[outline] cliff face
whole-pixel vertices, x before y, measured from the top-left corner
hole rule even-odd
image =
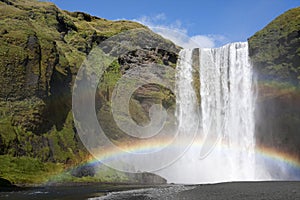
[[[267,80],[279,81],[284,82],[288,82],[295,85],[299,85],[300,81],[300,34],[300,14],[300,7],[290,10],[278,17],[269,24],[263,29],[257,33],[249,39],[250,49],[250,55],[254,63],[260,79]]]
[[[30,104],[35,108],[29,109],[28,105],[20,106],[17,112],[13,114],[13,125],[20,125],[27,131],[35,133],[43,133],[49,131],[54,125],[60,130],[70,110],[70,103],[71,87],[73,78],[85,57],[93,47],[109,37],[129,29],[138,28],[146,28],[139,24],[125,21],[113,22],[102,19],[83,13],[71,13],[60,10],[52,4],[32,1],[1,1],[1,36],[0,45],[1,49],[0,74],[0,84],[5,86],[0,88],[0,98],[5,101],[21,101],[31,99]]]
[[[153,33],[146,27],[138,23],[127,21],[111,21],[79,12],[70,12],[61,10],[51,3],[32,0],[0,0],[0,124],[0,155],[18,157],[23,156],[36,158],[38,161],[60,163],[71,166],[79,163],[86,159],[89,155],[81,143],[76,133],[71,112],[71,91],[78,70],[84,60],[93,48],[109,38],[122,32],[133,29],[138,29],[127,39],[134,41],[138,38],[143,38],[136,42],[136,47],[147,43],[152,48],[141,50],[130,46],[126,47],[131,50],[111,64],[103,78],[106,84],[99,88],[97,97],[100,103],[96,109],[110,117],[110,107],[109,103],[114,85],[119,77],[125,74],[127,70],[146,64],[154,63],[175,66],[179,49],[172,43]],[[174,95],[158,85],[145,85],[137,91],[131,101],[131,112],[135,121],[141,124],[149,122],[148,114],[149,106],[157,102],[163,102],[171,105],[174,101]],[[113,132],[114,127],[110,125],[113,119],[104,116],[108,129],[113,137],[122,134]],[[165,47],[173,50],[174,54],[158,48]],[[157,94],[151,97],[146,95],[150,92]],[[4,174],[9,172],[0,171],[0,176]],[[8,156],[2,159],[9,160]]]
[[[248,40],[249,43],[250,53],[258,80],[258,105],[256,111],[256,127],[257,141],[258,145],[262,145],[277,148],[288,153],[293,154],[300,159],[300,137],[299,133],[300,127],[300,41],[300,7],[290,10],[278,17],[263,29],[257,33]]]

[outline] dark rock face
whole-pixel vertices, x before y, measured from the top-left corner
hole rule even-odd
[[[12,187],[13,186],[11,182],[5,179],[1,178],[0,179],[0,187]]]
[[[249,39],[250,56],[252,60],[258,80],[258,103],[256,113],[256,126],[257,144],[275,148],[279,150],[293,155],[300,160],[300,137],[299,133],[300,127],[300,92],[299,88],[300,84],[300,25],[299,21],[300,13],[300,8],[296,8],[288,11],[274,20],[267,26]]]
[[[300,94],[299,90],[293,91],[285,91],[285,89],[281,89],[276,87],[260,85],[259,88],[259,94],[260,92],[256,113],[256,128],[257,144],[277,149],[283,152],[288,153],[300,159],[300,137],[299,133],[300,127]]]
[[[120,78],[125,75],[131,77],[137,74],[140,79],[149,80],[157,78],[160,79],[174,79],[176,74],[168,75],[164,69],[167,67],[173,69],[175,68],[177,60],[177,55],[180,49],[170,42],[155,34],[144,29],[136,29],[122,35],[122,34],[110,41],[99,46],[107,53],[114,56],[121,54],[117,59],[116,62],[111,64],[107,71],[112,73],[107,74],[102,80],[105,84],[102,84],[98,89],[96,100],[99,103],[97,107],[99,121],[105,133],[109,133],[109,137],[114,140],[127,139],[134,139],[125,135],[118,127],[113,118],[110,102],[114,88]],[[170,112],[174,112],[175,100],[175,96],[172,91],[158,84],[149,83],[139,87],[132,95],[129,103],[129,108],[132,119],[139,125],[146,125],[150,123],[149,110],[153,104],[158,104],[163,105],[163,107],[170,110]],[[150,68],[154,66],[161,69],[161,73],[155,72],[143,73],[146,68]],[[128,104],[123,98],[121,98],[119,104]],[[127,45],[121,45],[125,43]]]

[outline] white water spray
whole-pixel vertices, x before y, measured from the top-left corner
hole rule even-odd
[[[185,183],[207,183],[227,181],[238,181],[255,180],[255,150],[254,127],[254,105],[255,99],[253,93],[253,77],[252,68],[249,62],[248,53],[248,44],[246,43],[234,43],[215,49],[199,49],[199,61],[200,91],[195,91],[193,84],[192,54],[192,50],[183,50],[180,54],[180,62],[178,62],[176,79],[177,85],[176,89],[177,103],[177,118],[179,122],[179,130],[187,131],[184,134],[190,134],[189,127],[194,126],[195,121],[186,122],[186,116],[179,115],[183,109],[188,110],[190,116],[198,116],[200,120],[197,137],[191,147],[181,159],[171,166],[159,172],[159,174],[167,178],[170,182]],[[201,100],[201,105],[197,105],[196,92],[200,92]]]

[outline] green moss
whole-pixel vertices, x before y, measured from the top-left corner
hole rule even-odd
[[[52,176],[62,171],[62,165],[58,164],[50,163],[44,163],[36,159],[29,157],[19,157],[19,158],[8,156],[10,155],[0,155],[0,177],[2,177],[16,184],[20,184],[27,183],[25,184],[34,183],[41,183],[45,182]]]
[[[145,112],[139,101],[135,100],[136,99],[131,99],[130,102],[129,107],[129,111],[131,115],[133,120],[137,123],[137,124],[146,126],[145,125],[149,124],[150,120],[148,115]],[[126,118],[122,120],[126,122],[128,119],[127,120]]]
[[[254,66],[261,76],[262,78],[273,79],[280,81],[286,81],[298,85],[300,84],[298,77],[300,76],[300,54],[299,56],[298,51],[300,44],[300,23],[299,25],[300,17],[300,7],[289,10],[281,15],[271,22],[266,27],[259,31],[253,36],[248,40],[249,42],[250,55],[253,62]]]
[[[63,183],[70,182],[74,183],[79,182],[77,183],[84,182],[90,182],[88,183],[95,182],[101,182],[105,183],[112,182],[110,183],[117,182],[117,183],[129,181],[129,177],[126,173],[117,171],[113,169],[103,166],[101,166],[93,177],[89,176],[85,176],[80,178],[78,177],[72,176],[71,171],[72,170],[67,170],[60,173],[54,176],[50,177],[50,179],[46,182],[51,183]]]
[[[68,161],[73,161],[71,162],[76,163],[80,162],[83,158],[78,155],[77,154],[80,149],[78,149],[78,144],[75,138],[75,135],[73,123],[72,113],[70,112],[66,120],[66,122],[62,130],[60,131],[56,130],[56,128],[55,128],[50,132],[45,135],[49,140],[51,144],[51,149],[50,149],[53,155],[53,159],[57,162],[65,163]]]
[[[8,5],[1,1],[0,14],[0,30],[1,34],[0,47],[0,84],[9,86],[0,91],[0,98],[5,98],[6,95],[12,94],[12,98],[16,98],[20,99],[34,96],[36,93],[45,94],[49,89],[49,81],[53,68],[55,68],[60,71],[64,71],[66,67],[71,67],[73,72],[77,71],[83,61],[92,48],[100,42],[97,38],[106,38],[119,33],[125,30],[144,27],[143,25],[134,22],[126,21],[112,21],[90,16],[91,20],[79,19],[78,14],[60,10],[51,3],[43,2],[38,2],[34,0],[19,0],[13,1],[13,5]],[[32,53],[32,49],[28,49],[28,39],[31,35],[37,37],[35,53]],[[38,82],[31,82],[35,79],[29,78],[36,74]]]
[[[100,84],[104,94],[106,95],[106,99],[111,99],[112,93],[115,86],[117,82],[121,77],[122,75],[120,70],[120,66],[117,60],[114,60],[106,70],[103,75],[102,79],[99,84]]]
[[[0,135],[2,139],[3,145],[7,147],[8,147],[10,143],[14,141],[16,139],[16,135],[14,129],[11,125],[11,118],[9,117],[5,117],[0,120],[0,124],[1,128],[0,131]]]
[[[129,180],[129,179],[128,175],[123,172],[117,171],[108,167],[105,167],[103,164],[98,170],[95,176],[97,178],[103,181],[104,182],[125,182]]]

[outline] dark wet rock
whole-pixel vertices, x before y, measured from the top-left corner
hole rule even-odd
[[[0,192],[12,191],[16,191],[18,188],[17,186],[13,185],[10,181],[3,178],[0,178]]]
[[[300,25],[299,21],[300,13],[300,7],[290,10],[279,16],[264,28],[248,39],[250,55],[258,81],[258,95],[257,108],[255,112],[256,126],[256,140],[258,146],[265,146],[287,153],[300,160],[300,138],[299,134],[300,126],[300,48]]]
[[[71,175],[79,178],[86,177],[88,176],[93,177],[95,175],[96,171],[97,170],[93,167],[95,166],[89,165],[82,165],[84,166],[80,166],[76,168],[71,171]]]

